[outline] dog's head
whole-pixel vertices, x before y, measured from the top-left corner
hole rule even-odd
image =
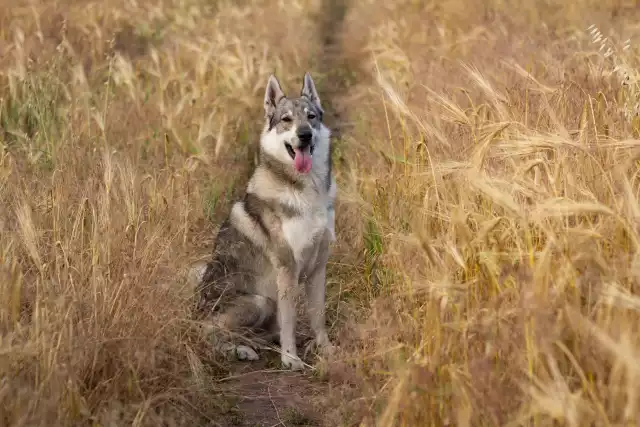
[[[306,174],[312,169],[314,154],[319,144],[324,144],[328,131],[323,124],[323,110],[313,81],[309,73],[306,73],[303,79],[303,87],[299,97],[289,98],[285,95],[276,77],[271,75],[268,81],[265,93],[264,103],[266,123],[261,140],[261,149],[267,154],[273,157],[283,164],[290,165],[297,173]]]

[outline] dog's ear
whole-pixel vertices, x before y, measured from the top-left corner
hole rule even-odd
[[[264,103],[265,112],[267,117],[273,114],[278,102],[285,96],[277,79],[275,75],[271,74],[268,80],[265,92]]]
[[[314,83],[309,72],[306,72],[303,79],[303,87],[301,92],[301,96],[307,97],[311,102],[315,103],[322,113],[321,103]]]

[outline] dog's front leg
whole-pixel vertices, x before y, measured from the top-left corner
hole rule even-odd
[[[308,301],[308,312],[311,328],[315,336],[315,342],[322,354],[327,355],[332,353],[334,348],[328,336],[325,323],[325,304],[326,282],[326,264],[319,264],[309,279],[306,285],[306,290]]]
[[[333,352],[334,348],[329,339],[325,323],[325,316],[326,310],[325,305],[326,283],[326,266],[329,256],[329,235],[323,241],[319,250],[316,262],[316,266],[306,282],[306,291],[308,302],[308,314],[310,321],[311,328],[315,335],[315,342],[322,354],[327,355]]]
[[[278,300],[277,305],[278,321],[280,328],[281,359],[284,366],[295,370],[299,370],[303,369],[304,365],[297,354],[295,335],[296,309],[295,305],[297,289],[297,279],[298,275],[296,270],[289,267],[281,267],[278,272],[277,282],[278,292]]]

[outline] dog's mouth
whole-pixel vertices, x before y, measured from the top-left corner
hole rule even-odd
[[[312,157],[314,149],[314,146],[312,145],[302,150],[292,147],[289,143],[285,143],[285,147],[287,151],[290,156],[294,161],[294,166],[296,170],[300,173],[307,173],[311,170],[312,164]]]
[[[295,160],[296,155],[294,150],[292,146],[288,143],[285,143],[285,147],[286,147],[288,153],[293,160]]]

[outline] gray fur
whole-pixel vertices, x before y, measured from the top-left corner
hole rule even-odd
[[[200,283],[198,313],[219,329],[233,332],[243,329],[276,331],[280,339],[283,365],[300,370],[304,364],[298,357],[295,339],[295,303],[301,291],[300,282],[304,284],[312,330],[319,348],[326,352],[332,349],[325,326],[325,277],[331,242],[335,239],[333,206],[336,190],[331,168],[330,131],[322,124],[323,112],[312,77],[306,72],[300,97],[287,98],[274,75],[269,78],[264,97],[265,123],[260,140],[260,161],[248,183],[244,197],[235,203],[228,218],[219,228],[212,259],[204,266],[198,266],[195,275]],[[251,360],[258,356],[249,347],[230,345],[228,339],[218,340],[217,348],[235,351],[238,358]],[[293,166],[297,153],[308,153],[313,162],[309,173],[300,172]]]

